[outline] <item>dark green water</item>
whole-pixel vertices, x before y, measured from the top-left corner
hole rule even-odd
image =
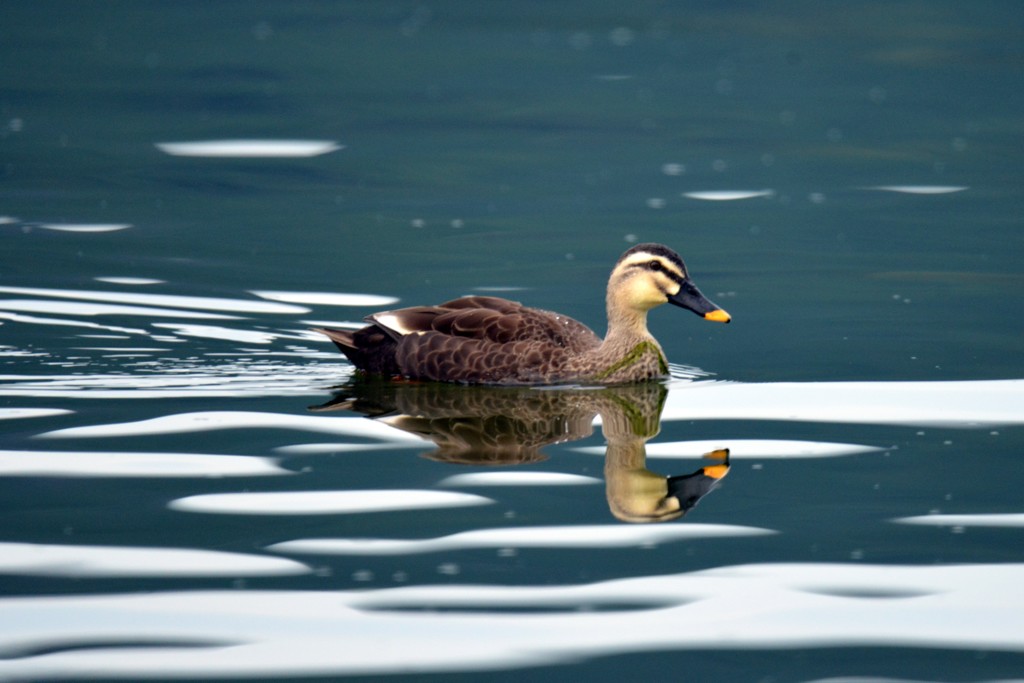
[[[402,677],[417,680],[622,680],[649,676],[708,681],[1019,680],[1024,667],[1024,469],[1024,270],[1023,11],[1014,3],[504,3],[36,2],[0,4],[0,679],[18,680]],[[650,324],[675,368],[645,467],[619,466],[654,430],[618,435],[565,408],[580,397],[462,389],[395,399],[415,415],[454,405],[466,423],[488,435],[515,417],[518,439],[569,440],[483,466],[421,455],[434,447],[351,411],[313,412],[352,369],[310,325],[358,321],[375,310],[485,292],[568,314],[603,332],[605,280],[619,253],[644,240],[677,248],[701,289],[734,316],[731,326],[712,325],[677,309],[653,311]],[[628,525],[613,514],[618,486],[697,471],[712,448],[732,449],[729,475],[683,519]],[[161,145],[241,139],[245,157]],[[621,390],[613,401],[640,410],[652,397]]]

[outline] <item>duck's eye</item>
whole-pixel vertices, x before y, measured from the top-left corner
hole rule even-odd
[[[657,272],[663,270],[662,265],[660,261],[656,260],[653,260],[648,263],[648,268],[653,271]]]

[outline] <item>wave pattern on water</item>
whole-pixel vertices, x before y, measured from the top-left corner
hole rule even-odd
[[[74,371],[44,375],[10,374],[0,376],[0,396],[71,399],[76,400],[243,397],[323,394],[324,388],[344,381],[351,371],[343,366],[313,361],[299,365],[266,357],[258,353],[238,354],[237,360],[214,362],[203,359],[157,359],[146,353],[132,353],[135,372],[88,372]],[[71,371],[77,367],[94,368],[95,364],[87,359],[83,361],[51,360],[54,365]],[[121,354],[106,352],[104,356],[117,356]]]
[[[820,648],[849,645],[971,650],[980,649],[1024,653],[1024,605],[1016,588],[1024,578],[1024,564],[969,564],[942,566],[793,563],[730,565],[704,570],[554,586],[433,585],[355,590],[177,591],[0,599],[0,650],[21,655],[0,660],[0,675],[10,677],[93,678],[336,675],[483,671],[569,663],[585,659],[650,651]],[[346,537],[300,538],[269,544],[266,551],[316,557],[408,558],[422,554],[491,551],[651,548],[665,543],[778,535],[776,530],[728,524],[691,523],[659,525],[566,525],[475,528],[445,536],[415,539]],[[235,577],[306,575],[317,571],[304,562],[279,557],[181,548],[122,548],[103,546],[8,543],[0,545],[0,573],[57,579]],[[381,490],[375,491],[294,491],[192,495],[172,502],[170,511],[264,516],[383,512],[416,514],[426,508],[488,504],[493,500],[458,492]],[[381,439],[415,439],[376,422],[360,418],[231,411],[176,414],[112,425],[85,425],[43,434],[52,438],[151,436],[258,427]],[[744,444],[762,456],[795,448],[804,458],[870,452],[870,447],[837,443],[764,441]],[[552,474],[484,473],[439,482],[443,485],[547,486]],[[81,457],[85,466],[108,461],[85,453],[12,453],[16,464]],[[970,516],[980,526],[1020,526],[1019,514],[1001,518]],[[961,516],[931,516],[929,523],[972,524]],[[175,460],[217,463],[220,456],[173,455]],[[475,634],[473,653],[467,654],[463,638],[468,628]],[[404,653],[400,661],[388,656],[396,647]],[[109,454],[110,463],[131,454]],[[104,476],[128,475],[124,469]]]
[[[1024,564],[935,566],[818,564],[727,565],[712,570],[552,587],[456,585],[349,591],[198,591],[0,599],[0,649],[28,654],[0,660],[0,675],[6,677],[103,678],[336,675],[484,671],[569,663],[581,659],[650,651],[818,648],[846,645],[1024,652],[1024,595],[1018,588],[1024,578]],[[176,647],[137,647],[147,641]],[[473,633],[473,648],[466,648],[466,633]],[[420,611],[432,610],[427,622]]]

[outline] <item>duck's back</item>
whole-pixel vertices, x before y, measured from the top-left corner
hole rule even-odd
[[[471,296],[453,300],[437,306],[408,308],[376,314],[367,319],[376,327],[388,334],[394,342],[394,361],[401,374],[412,379],[495,384],[535,384],[561,381],[566,361],[600,345],[601,340],[586,326],[567,316],[523,306],[519,303],[496,297]]]

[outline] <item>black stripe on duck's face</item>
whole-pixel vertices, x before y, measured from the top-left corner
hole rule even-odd
[[[663,245],[655,243],[644,243],[633,246],[620,257],[619,263],[629,260],[636,254],[648,254],[650,257],[663,259],[675,265],[677,269],[685,275],[686,271],[681,257],[673,250]]]
[[[674,263],[667,262],[660,258],[654,258],[643,264],[637,266],[645,268],[653,273],[657,273],[666,277],[677,285],[682,285],[686,277],[685,269],[678,268]]]
[[[630,255],[630,257],[621,259],[617,265],[616,270],[634,271],[638,270],[647,271],[653,274],[660,274],[679,285],[687,276],[685,267],[681,262],[647,252],[639,252]]]

